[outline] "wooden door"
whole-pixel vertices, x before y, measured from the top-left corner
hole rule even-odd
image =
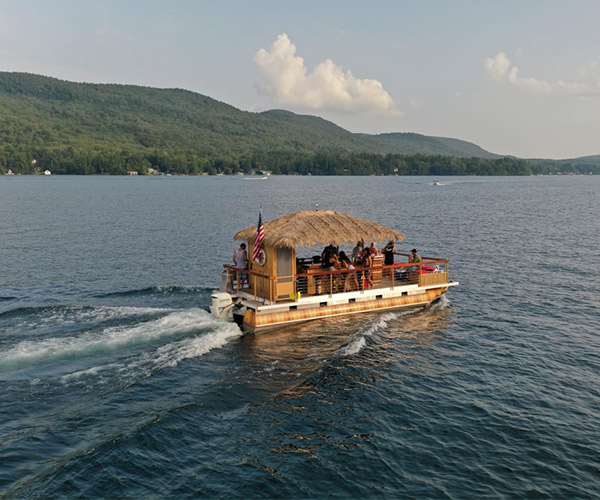
[[[282,299],[289,298],[289,295],[294,293],[294,282],[295,252],[293,249],[281,247],[276,249],[277,259],[277,282],[276,295],[277,299]]]

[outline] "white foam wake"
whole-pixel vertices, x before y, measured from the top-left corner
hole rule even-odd
[[[366,338],[371,336],[378,331],[384,328],[388,325],[389,321],[397,317],[399,313],[388,313],[377,317],[375,322],[361,334],[361,336],[350,343],[340,350],[340,355],[345,357],[356,354],[362,350],[366,345]]]
[[[121,379],[134,379],[151,375],[155,371],[167,368],[175,368],[182,360],[200,357],[215,349],[222,347],[229,341],[241,336],[242,332],[236,324],[213,320],[215,330],[203,333],[196,337],[184,339],[164,345],[151,352],[145,352],[136,358],[125,363],[112,363],[70,373],[61,377],[62,382],[66,383],[86,377],[103,375],[105,372],[116,371]]]
[[[88,369],[78,371],[64,375],[60,378],[63,382],[67,382],[71,380],[78,379],[84,376],[96,376],[105,371],[112,369],[118,369],[124,366],[119,363],[104,364],[106,365],[95,366]]]
[[[340,355],[344,357],[356,354],[361,351],[361,350],[366,344],[366,340],[363,335],[340,350]]]
[[[73,320],[77,322],[84,320],[101,322],[112,319],[117,319],[127,317],[162,313],[175,311],[174,309],[168,308],[130,307],[132,306],[98,306],[86,311],[81,311],[73,315]]]
[[[449,299],[447,295],[445,294],[440,297],[440,298],[437,302],[430,307],[431,312],[432,311],[443,311],[449,308],[451,304]]]
[[[214,324],[218,321],[203,310],[197,308],[172,312],[161,318],[125,327],[121,326],[105,328],[99,331],[86,333],[75,336],[49,338],[33,341],[23,341],[0,353],[0,371],[4,371],[33,365],[51,363],[63,358],[76,358],[151,342],[157,339],[195,331]]]
[[[397,313],[388,313],[380,316],[377,321],[376,321],[362,334],[365,336],[371,336],[378,331],[384,328],[388,325],[389,321],[397,317]]]
[[[226,323],[222,322],[217,330],[205,334],[194,338],[189,338],[170,344],[161,347],[156,350],[154,364],[159,369],[176,366],[183,360],[202,356],[215,349],[221,347],[234,338],[240,337],[243,333],[235,323]]]
[[[110,320],[117,320],[123,318],[152,315],[156,315],[174,311],[175,309],[121,306],[107,306],[79,307],[61,306],[58,308],[52,308],[47,311],[40,312],[35,318],[23,321],[19,326],[21,328],[30,328],[35,329],[52,327],[57,326],[61,327],[76,324],[100,323]]]
[[[416,314],[421,311],[417,309],[410,309],[410,310],[391,312],[378,316],[376,320],[361,334],[361,336],[342,348],[339,352],[341,356],[348,356],[359,353],[366,345],[366,338],[372,336],[377,332],[382,330],[387,327],[390,321],[405,316]],[[435,312],[444,310],[450,307],[450,302],[446,295],[443,295],[435,304],[431,306],[430,310]]]

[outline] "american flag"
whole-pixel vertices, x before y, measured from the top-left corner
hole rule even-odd
[[[262,214],[260,209],[259,211],[259,215],[256,235],[255,240],[253,255],[253,260],[258,261],[262,260],[260,255],[262,247],[262,243],[265,237],[263,224],[262,223]]]

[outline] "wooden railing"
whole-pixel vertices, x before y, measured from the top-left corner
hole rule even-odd
[[[445,259],[440,259],[424,257],[422,263],[396,263],[390,266],[376,265],[367,268],[343,269],[332,271],[315,271],[299,273],[294,276],[269,276],[249,270],[242,270],[230,265],[224,265],[231,280],[227,288],[228,292],[245,292],[253,295],[256,300],[267,300],[271,303],[294,300],[300,297],[323,295],[330,295],[347,292],[389,288],[411,284],[415,284],[419,286],[430,286],[448,283],[449,269],[449,261]],[[278,291],[278,285],[277,280],[287,280],[293,282],[293,293],[281,295]],[[397,254],[407,256],[407,254]]]
[[[244,291],[253,295],[257,298],[265,299],[272,302],[275,295],[274,284],[277,278],[246,269],[240,269],[231,265],[223,265],[231,278],[231,282],[225,290],[231,293]]]
[[[300,292],[302,296],[308,296],[341,293],[352,291],[362,291],[372,289],[392,288],[409,284],[416,284],[420,286],[429,286],[448,282],[448,261],[441,259],[430,259],[425,262],[412,264],[396,264],[389,266],[380,265],[366,268],[360,267],[349,269],[303,273],[296,275],[296,292]]]

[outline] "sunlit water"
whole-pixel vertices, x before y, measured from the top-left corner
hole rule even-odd
[[[600,358],[598,309],[600,182],[599,177],[445,178],[435,187],[432,178],[339,178],[275,177],[254,182],[239,178],[128,178],[54,177],[0,177],[0,388],[0,496],[21,498],[138,497],[219,497],[450,498],[511,497],[583,498],[600,496]],[[399,229],[407,237],[400,250],[417,247],[422,255],[451,258],[450,276],[462,283],[442,301],[426,311],[373,314],[302,324],[263,334],[242,336],[237,326],[215,320],[207,314],[211,290],[218,285],[222,264],[232,259],[234,232],[255,225],[260,204],[266,221],[294,211],[313,209],[318,202],[320,209],[334,209]]]

